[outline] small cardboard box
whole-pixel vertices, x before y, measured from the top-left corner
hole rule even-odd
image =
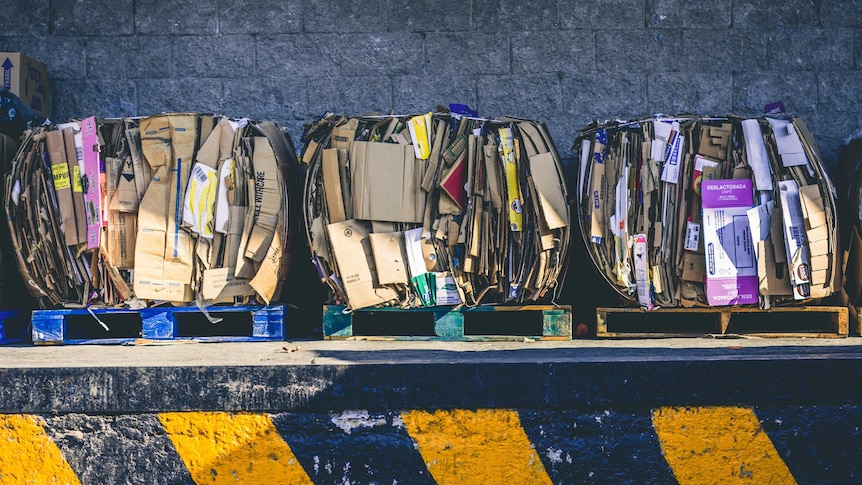
[[[758,274],[747,211],[753,206],[752,181],[748,180],[704,180],[702,184],[703,228],[706,257],[706,293],[709,304],[715,306],[739,304],[753,304],[758,302]]]
[[[0,52],[0,68],[3,74],[2,87],[8,90],[20,98],[25,105],[46,117],[50,117],[50,108],[49,89],[47,68],[44,64],[34,60],[19,52]]]

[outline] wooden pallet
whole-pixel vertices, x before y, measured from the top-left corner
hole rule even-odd
[[[527,339],[546,340],[570,340],[572,336],[571,306],[531,305],[518,306],[440,307],[402,309],[398,308],[373,308],[347,312],[344,306],[325,305],[323,309],[323,333],[325,339],[437,340],[466,341],[521,340]]]
[[[848,336],[848,308],[841,306],[801,306],[797,307],[778,307],[767,310],[741,307],[689,308],[664,308],[647,312],[639,308],[596,308],[597,337],[688,337],[711,334],[736,334],[763,337],[841,338]]]
[[[84,309],[37,310],[32,312],[32,339],[34,344],[117,344],[150,340],[241,341],[261,341],[284,340],[285,332],[285,305],[267,306],[215,306],[205,308],[212,317],[222,318],[221,322],[211,323],[198,307],[178,307],[166,306],[137,310],[104,308],[100,309],[91,309],[93,314]]]
[[[31,342],[30,327],[30,321],[26,312],[17,310],[4,310],[0,312],[0,345],[18,344]]]

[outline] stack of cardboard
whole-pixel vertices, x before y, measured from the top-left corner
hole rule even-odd
[[[840,225],[841,229],[842,245],[845,251],[845,278],[841,300],[849,304],[853,321],[858,322],[853,331],[860,332],[858,311],[862,305],[862,179],[859,175],[862,171],[862,132],[849,140],[843,147],[839,155],[836,171]]]
[[[175,113],[136,119],[86,119],[28,131],[7,180],[6,210],[20,269],[30,291],[43,306],[74,305],[144,305],[159,301],[205,305],[230,302],[269,302],[278,298],[289,259],[288,187],[297,163],[289,134],[270,122],[259,123],[201,114]]]
[[[579,152],[578,217],[587,248],[601,274],[621,295],[645,308],[687,306],[759,305],[763,307],[799,303],[829,296],[840,287],[840,259],[835,191],[823,167],[821,156],[806,124],[799,117],[771,117],[755,119],[657,116],[651,119],[590,125],[581,132],[574,146]]]
[[[566,267],[570,233],[569,206],[559,156],[545,126],[533,121],[508,118],[488,120],[442,110],[424,115],[351,117],[328,113],[306,127],[302,161],[308,165],[305,192],[305,219],[308,237],[320,278],[330,286],[333,300],[355,309],[383,305],[407,307],[535,301],[541,298],[554,299],[559,292]]]

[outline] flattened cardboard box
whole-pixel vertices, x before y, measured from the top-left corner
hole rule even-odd
[[[752,185],[751,180],[716,180],[703,182],[703,223],[707,270],[706,277],[706,291],[709,304],[715,306],[757,303],[759,284],[757,268],[747,212],[753,206]]]
[[[367,229],[361,222],[354,220],[348,220],[343,222],[328,224],[327,230],[332,243],[332,249],[341,274],[343,279],[342,284],[348,296],[352,308],[362,308],[385,303],[398,299],[398,294],[389,287],[376,287],[376,278],[373,272],[374,265],[371,252],[371,245]]]

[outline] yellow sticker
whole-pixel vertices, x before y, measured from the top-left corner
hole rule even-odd
[[[73,166],[72,186],[74,192],[83,192],[83,188],[82,186],[80,172],[80,168],[77,164]]]
[[[65,190],[71,188],[68,166],[65,162],[51,166],[54,186],[56,191]]]

